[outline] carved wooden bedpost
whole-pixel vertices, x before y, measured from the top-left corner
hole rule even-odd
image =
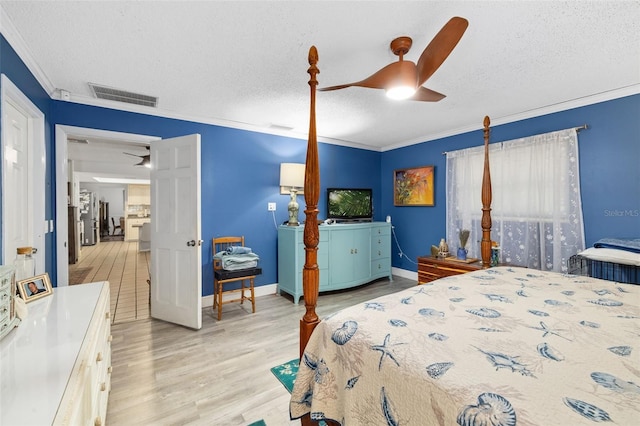
[[[318,55],[316,47],[312,46],[309,51],[308,59],[310,66],[308,70],[310,77],[309,83],[310,89],[310,120],[306,160],[304,194],[306,205],[305,213],[306,217],[304,228],[305,260],[303,271],[303,290],[306,312],[300,322],[300,358],[314,329],[320,321],[315,311],[319,289],[319,270],[317,262],[317,248],[319,240],[319,230],[317,218],[318,212],[317,204],[319,199],[320,183],[319,165],[316,126],[315,99],[317,82],[316,75],[320,72],[316,65],[318,61]]]
[[[491,251],[491,231],[492,223],[490,214],[491,210],[492,192],[489,159],[489,152],[490,120],[488,116],[485,116],[484,121],[484,167],[482,183],[482,216],[481,223],[482,231],[481,250],[482,264],[484,269],[490,267]]]

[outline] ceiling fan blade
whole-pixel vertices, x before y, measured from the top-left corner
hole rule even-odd
[[[421,86],[443,63],[458,43],[468,26],[468,21],[460,17],[453,17],[447,22],[439,32],[427,46],[421,55],[417,63],[418,77],[418,85]]]
[[[353,86],[378,89],[385,89],[389,83],[393,81],[399,73],[399,69],[403,67],[416,66],[410,61],[403,61],[401,62],[394,62],[384,67],[370,76],[360,81],[352,83],[322,88],[317,89],[320,91],[326,91],[342,89]]]
[[[137,157],[142,158],[145,156],[141,155],[133,154],[130,153],[124,152],[122,153],[128,155],[132,156],[136,156]]]
[[[430,102],[436,102],[441,100],[446,97],[446,95],[439,93],[427,88],[420,86],[416,92],[413,96],[409,98],[410,100]]]

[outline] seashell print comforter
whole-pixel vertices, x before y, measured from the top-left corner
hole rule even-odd
[[[615,425],[637,425],[640,418],[640,286],[515,267],[498,267],[446,278],[353,306],[324,319],[314,332],[304,353],[290,401],[290,415],[293,420],[309,412],[313,420],[332,419],[343,425],[454,425],[496,426],[525,425],[592,425],[600,421]]]

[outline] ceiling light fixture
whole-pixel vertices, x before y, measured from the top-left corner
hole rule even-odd
[[[389,83],[385,91],[387,97],[396,100],[402,100],[407,99],[414,95],[417,89],[418,78],[416,66],[412,61],[402,61],[402,54],[400,54],[400,62],[396,63],[397,73]]]
[[[147,156],[144,156],[140,162],[140,163],[135,164],[135,166],[143,166],[147,168],[151,168],[150,155],[145,155]]]

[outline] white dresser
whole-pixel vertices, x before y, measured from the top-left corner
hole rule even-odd
[[[28,303],[29,315],[21,324],[0,342],[0,425],[104,425],[111,377],[111,351],[109,282],[98,282],[54,289],[53,295]]]

